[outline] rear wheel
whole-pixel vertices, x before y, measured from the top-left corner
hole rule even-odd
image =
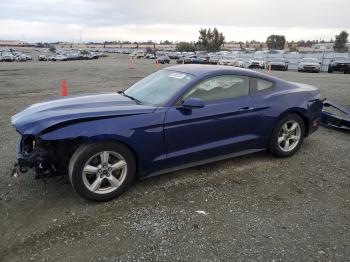
[[[69,169],[69,178],[74,189],[79,195],[88,200],[97,201],[108,201],[118,196],[127,190],[130,186],[135,178],[136,166],[134,157],[128,148],[118,142],[102,141],[81,146],[77,149],[70,160]]]
[[[289,114],[279,121],[279,122],[275,128],[271,137],[269,145],[269,150],[273,155],[281,157],[287,157],[293,155],[297,151],[298,151],[302,144],[305,134],[305,126],[303,120],[298,115],[294,114]]]

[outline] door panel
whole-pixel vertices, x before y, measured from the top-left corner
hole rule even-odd
[[[257,115],[254,102],[249,95],[237,98],[229,99],[206,104],[203,108],[187,109],[170,108],[166,113],[164,127],[165,142],[167,151],[167,157],[172,164],[182,164],[186,162],[190,162],[232,153],[247,149],[255,149],[257,145],[257,127],[254,125],[257,119]]]

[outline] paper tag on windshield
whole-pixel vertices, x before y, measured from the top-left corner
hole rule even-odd
[[[185,75],[187,74],[179,73],[173,73],[168,76],[174,78],[178,79],[182,79],[187,76]]]

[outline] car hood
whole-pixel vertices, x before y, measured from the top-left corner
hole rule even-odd
[[[263,61],[259,60],[251,60],[250,63],[265,63]]]
[[[271,61],[270,64],[273,65],[281,65],[285,66],[287,64],[284,62]]]
[[[308,62],[300,62],[299,65],[302,66],[308,65],[309,66],[320,66],[320,64],[315,62],[316,63]]]
[[[155,107],[138,104],[134,101],[117,93],[106,93],[104,94],[85,95],[77,96],[72,96],[55,100],[34,104],[13,116],[11,120],[12,124],[19,133],[36,135],[48,128],[58,124],[75,121],[83,121],[91,119],[95,119],[109,117],[113,117],[149,113],[154,111]]]

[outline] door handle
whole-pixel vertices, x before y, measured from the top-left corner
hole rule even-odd
[[[251,111],[255,109],[256,108],[252,107],[248,106],[249,107],[244,107],[239,109],[239,111]]]

